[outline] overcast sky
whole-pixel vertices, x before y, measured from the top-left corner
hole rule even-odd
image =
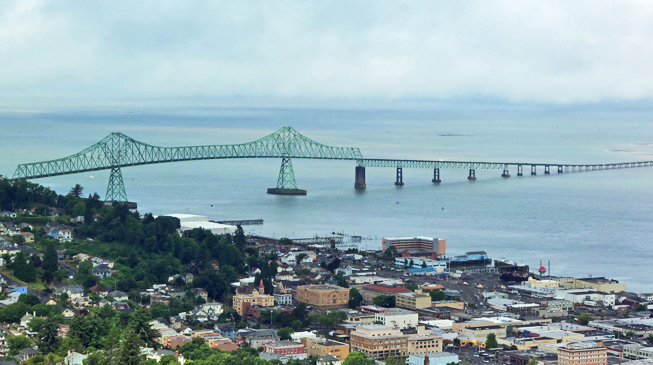
[[[653,94],[653,2],[649,1],[378,1],[159,1],[52,1],[22,0],[0,2],[0,96],[14,100],[103,98],[150,99],[245,96],[259,97],[364,100],[487,98],[517,102],[566,103],[649,99]]]

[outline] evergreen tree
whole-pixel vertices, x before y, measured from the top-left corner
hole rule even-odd
[[[490,349],[499,347],[496,339],[496,335],[493,333],[489,333],[486,338],[486,348]]]
[[[140,365],[144,364],[145,360],[144,356],[140,353],[140,346],[145,345],[133,327],[128,328],[121,345],[119,354],[116,360],[116,364],[127,365]]]
[[[74,184],[76,185],[72,187],[69,193],[69,195],[76,197],[81,197],[84,189],[80,184]]]
[[[39,340],[39,349],[44,353],[49,353],[54,352],[58,349],[59,345],[58,330],[59,324],[56,320],[52,318],[48,318],[39,332],[38,336]]]
[[[159,344],[153,339],[159,337],[159,332],[152,329],[149,323],[150,319],[150,313],[143,307],[141,307],[135,311],[132,317],[132,329],[135,334],[144,345],[148,347],[152,347],[158,350]]]
[[[27,282],[32,282],[36,281],[36,270],[32,262],[27,260],[26,254],[21,250],[16,256],[12,267],[14,275],[19,280]]]
[[[58,257],[56,249],[53,243],[49,243],[44,253],[42,267],[45,271],[49,271],[53,273],[58,270]]]

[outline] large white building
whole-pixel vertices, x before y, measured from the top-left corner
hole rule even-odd
[[[210,231],[214,234],[218,235],[227,234],[232,234],[236,231],[237,227],[208,221],[208,217],[199,215],[189,214],[174,213],[172,214],[167,214],[166,216],[177,218],[180,220],[180,229],[181,233],[198,228],[201,228]]]
[[[380,313],[376,313],[375,320],[380,322],[384,325],[390,327],[402,329],[410,327],[416,327],[419,321],[417,313],[412,311],[399,308],[390,308]]]

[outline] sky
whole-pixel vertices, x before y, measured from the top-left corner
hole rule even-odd
[[[650,100],[653,95],[653,2],[649,1],[381,1],[64,1],[17,0],[0,2],[0,97],[7,103],[52,100],[208,100],[232,97],[360,101],[427,99],[483,98],[518,103],[568,104]]]

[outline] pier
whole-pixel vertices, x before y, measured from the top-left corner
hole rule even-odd
[[[252,220],[238,220],[218,221],[210,221],[210,222],[222,224],[235,226],[254,225],[261,225],[264,223],[264,219],[254,219]]]

